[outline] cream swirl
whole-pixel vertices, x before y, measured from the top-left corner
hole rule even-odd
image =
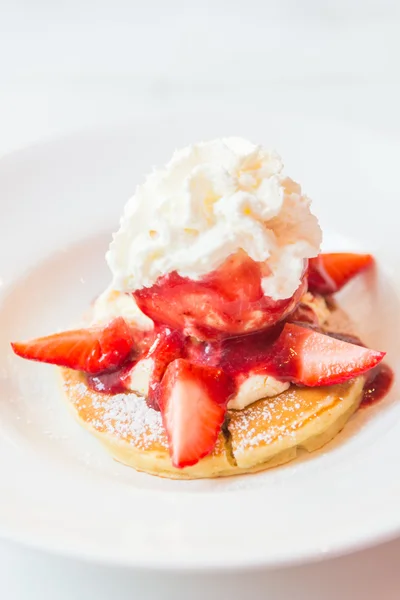
[[[174,271],[195,281],[217,268],[231,255],[242,249],[254,261],[266,263],[265,275],[261,283],[265,295],[277,300],[291,297],[299,285],[304,267],[304,260],[318,254],[321,240],[321,231],[316,218],[311,212],[309,199],[301,193],[300,187],[282,175],[282,161],[277,154],[240,138],[225,138],[189,146],[175,153],[164,169],[154,171],[136,191],[125,207],[119,230],[115,235],[106,258],[113,274],[112,288],[123,291],[133,291],[153,285],[159,277]]]

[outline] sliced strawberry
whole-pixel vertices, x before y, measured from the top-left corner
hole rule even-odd
[[[184,338],[180,332],[165,327],[156,332],[153,343],[148,350],[137,356],[135,360],[123,365],[118,371],[103,373],[88,377],[88,383],[91,388],[101,393],[119,393],[129,391],[134,391],[139,394],[146,396],[149,405],[158,411],[158,392],[159,384],[169,363],[178,358],[182,357],[184,350]]]
[[[213,450],[224,420],[228,401],[233,392],[231,380],[221,369],[194,365],[183,359],[178,359],[170,363],[161,382],[159,400],[164,426],[168,436],[170,453],[173,465],[178,468],[194,465]]]
[[[374,258],[369,254],[339,253],[325,253],[309,260],[308,285],[310,291],[326,295],[334,293],[338,291],[354,277],[369,267],[374,263]]]
[[[114,370],[121,366],[133,351],[134,346],[133,332],[121,316],[112,321],[104,328],[95,327],[86,329],[73,330],[55,334],[25,342],[16,342],[11,344],[15,353],[23,358],[62,366],[92,374],[96,374]]]
[[[158,334],[154,343],[147,354],[147,358],[151,360],[153,364],[150,377],[148,397],[148,404],[153,408],[158,409],[158,405],[159,385],[169,364],[183,355],[184,349],[184,337],[179,331],[165,328]]]
[[[291,323],[287,323],[278,339],[271,347],[271,366],[270,373],[281,379],[308,386],[317,386],[338,384],[363,374],[378,364],[385,357],[385,352],[379,352],[334,338],[314,330]]]

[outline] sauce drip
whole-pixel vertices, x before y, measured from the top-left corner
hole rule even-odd
[[[298,288],[292,297],[286,299],[274,300],[264,294],[262,287],[262,278],[267,275],[265,264],[256,262],[240,251],[229,258],[217,269],[198,281],[192,280],[173,272],[159,278],[155,284],[149,288],[142,288],[132,293],[140,309],[156,323],[160,323],[203,341],[214,341],[264,330],[276,324],[292,312],[307,289],[307,279],[304,272]]]
[[[383,399],[389,391],[393,383],[394,375],[393,371],[387,364],[381,363],[367,374],[367,380],[364,387],[361,407],[366,407],[375,404]]]
[[[284,321],[261,332],[211,341],[200,341],[185,335],[181,332],[164,326],[159,326],[144,340],[140,340],[140,347],[137,354],[119,370],[94,376],[87,375],[88,386],[98,392],[115,394],[129,390],[129,379],[132,368],[143,358],[152,359],[152,364],[147,401],[152,408],[159,410],[158,401],[159,385],[166,369],[171,362],[177,359],[186,359],[195,366],[212,367],[223,371],[231,380],[233,392],[250,374],[273,375],[279,379],[279,374],[274,371],[271,347],[281,333]],[[365,407],[374,404],[383,399],[390,389],[394,376],[390,367],[385,364],[380,364],[367,373],[361,406]],[[352,344],[363,345],[359,338],[338,333],[323,332],[329,335]],[[308,322],[299,322],[301,326],[321,330]]]

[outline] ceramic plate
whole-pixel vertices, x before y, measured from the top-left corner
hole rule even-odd
[[[400,354],[399,266],[398,141],[342,124],[308,119],[301,115],[254,115],[250,119],[237,115],[177,116],[149,122],[142,121],[111,130],[85,132],[43,143],[1,158],[0,169],[0,535],[57,552],[98,561],[151,568],[201,569],[266,566],[304,562],[371,544],[400,532],[400,398],[396,385],[383,403],[358,412],[343,433],[318,453],[305,456],[285,466],[259,474],[216,480],[176,482],[141,474],[114,462],[91,436],[76,424],[63,400],[54,368],[26,362],[11,355],[9,341],[47,333],[72,325],[111,278],[103,258],[112,232],[116,229],[124,203],[153,164],[162,165],[176,146],[221,135],[241,135],[275,148],[284,156],[287,171],[311,196],[325,234],[324,249],[369,251],[379,260],[377,274],[358,279],[340,299],[359,324],[367,342],[388,352],[388,362],[397,370]]]

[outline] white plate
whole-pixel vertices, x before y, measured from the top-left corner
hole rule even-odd
[[[48,142],[8,156],[0,160],[0,276],[2,284],[0,290],[0,531],[3,536],[54,551],[100,561],[152,568],[222,568],[275,565],[306,561],[369,544],[400,532],[400,408],[396,386],[384,403],[358,413],[343,433],[320,452],[262,474],[209,481],[177,482],[150,477],[113,462],[93,438],[73,421],[62,399],[54,368],[22,361],[11,354],[8,341],[48,333],[72,324],[110,278],[103,258],[112,230],[116,229],[123,204],[152,165],[165,163],[173,148],[197,139],[237,133],[277,148],[286,159],[287,170],[313,198],[326,235],[326,248],[370,250],[379,260],[379,276],[359,279],[341,299],[360,323],[367,341],[377,347],[388,350],[388,360],[396,369],[400,358],[399,261],[398,142],[336,123],[320,122],[293,115],[227,115],[221,116],[174,117],[150,123],[141,122],[109,131],[92,131]]]

